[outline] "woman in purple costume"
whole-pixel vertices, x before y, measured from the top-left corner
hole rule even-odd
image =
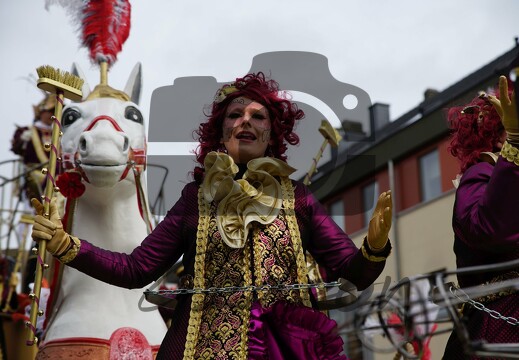
[[[288,179],[293,170],[286,162],[287,143],[295,146],[300,140],[293,131],[296,122],[305,116],[301,110],[278,91],[278,84],[260,73],[248,75],[222,87],[217,93],[207,122],[201,124],[197,132],[200,143],[196,153],[199,166],[194,169],[194,181],[185,186],[180,198],[150,235],[130,255],[107,251],[65,233],[53,204],[50,221],[38,215],[32,236],[39,240],[48,240],[47,249],[62,262],[105,282],[128,288],[142,287],[159,278],[183,255],[184,274],[180,286],[184,288],[214,288],[274,286],[308,283],[304,253],[307,249],[327,272],[328,279],[346,278],[360,289],[368,287],[380,274],[391,249],[388,234],[391,224],[391,196],[389,192],[380,195],[365,240],[360,250],[326,213],[323,207],[302,183]],[[347,359],[342,353],[342,341],[335,330],[336,323],[312,307],[312,294],[308,290],[287,287],[266,291],[220,291],[179,296],[172,323],[157,356],[162,359]],[[41,205],[34,200],[35,207],[41,210]]]
[[[11,141],[11,151],[21,157],[26,171],[25,177],[24,192],[28,201],[33,197],[39,198],[45,187],[45,181],[46,177],[41,173],[41,169],[38,165],[42,166],[49,161],[48,153],[44,149],[44,143],[51,143],[52,128],[54,109],[56,105],[56,99],[54,95],[48,94],[38,105],[33,106],[35,118],[32,126],[17,127],[15,132]]]
[[[457,186],[453,215],[454,245],[458,268],[499,263],[519,259],[519,225],[516,208],[519,203],[519,124],[514,98],[510,99],[506,77],[501,77],[499,83],[499,97],[501,101],[494,96],[482,94],[465,107],[457,107],[449,109],[448,118],[453,134],[450,151],[461,163],[461,178],[454,181]],[[519,328],[503,320],[491,317],[487,312],[472,307],[469,303],[465,303],[462,309],[463,318],[472,341],[480,340],[489,343],[519,343]],[[519,318],[519,293],[506,291],[475,299],[488,309],[497,312],[506,317]],[[460,287],[469,287],[497,282],[509,279],[519,279],[519,269],[496,272],[488,272],[461,276],[457,276]],[[444,355],[445,359],[466,359],[462,345],[454,331],[448,342]]]

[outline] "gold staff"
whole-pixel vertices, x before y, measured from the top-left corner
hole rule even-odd
[[[42,196],[44,208],[44,216],[48,218],[50,217],[49,211],[50,203],[53,193],[59,191],[55,184],[56,165],[60,146],[61,128],[61,118],[64,100],[66,98],[79,102],[82,98],[82,93],[81,88],[84,81],[80,78],[67,72],[62,71],[47,65],[36,68],[39,78],[36,86],[43,90],[55,94],[57,101],[53,118],[52,133],[52,143],[43,145],[47,150],[51,150],[49,158],[49,168],[43,168],[41,172],[47,176],[47,180],[44,195]],[[48,264],[44,262],[46,251],[46,241],[40,241],[38,251],[38,265],[36,269],[33,292],[29,296],[31,300],[30,322],[25,322],[29,330],[26,344],[30,346],[36,344],[38,340],[35,335],[36,331],[37,316],[43,316],[43,310],[39,310],[39,299],[40,295],[44,269],[48,268]]]
[[[33,215],[23,214],[19,222],[24,224],[22,238],[20,242],[15,264],[13,269],[11,273],[11,277],[9,283],[9,289],[8,293],[4,307],[2,311],[6,313],[16,310],[17,309],[11,309],[10,305],[11,299],[15,289],[17,280],[16,281],[17,274],[20,270],[23,262],[23,255],[25,251],[26,238],[27,238],[30,225],[34,223]]]
[[[313,160],[312,165],[303,182],[305,185],[309,185],[311,183],[310,179],[316,171],[318,161],[319,161],[328,143],[333,147],[337,147],[342,138],[338,131],[332,127],[328,120],[322,120],[319,131],[324,138],[323,144],[321,146],[316,156]]]
[[[324,141],[315,157],[313,159],[312,165],[303,182],[306,186],[312,182],[310,180],[313,174],[316,172],[317,164],[329,142],[332,147],[337,147],[342,138],[338,131],[332,127],[328,120],[322,120],[319,131],[324,138]],[[306,259],[309,279],[317,283],[322,283],[323,281],[320,273],[318,264],[308,251],[306,254]],[[326,300],[326,289],[317,288],[316,291],[318,300]]]

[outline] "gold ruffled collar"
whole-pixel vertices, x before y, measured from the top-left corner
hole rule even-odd
[[[202,192],[205,200],[209,203],[213,201],[218,202],[216,217],[217,226],[224,242],[232,248],[242,248],[245,244],[250,229],[254,221],[263,224],[271,224],[277,216],[282,206],[282,187],[275,177],[287,177],[296,170],[280,159],[267,157],[255,159],[248,162],[246,171],[241,179],[235,180],[234,176],[240,170],[231,157],[226,154],[217,152],[210,152],[206,157],[204,162],[205,170],[205,176],[202,185]]]

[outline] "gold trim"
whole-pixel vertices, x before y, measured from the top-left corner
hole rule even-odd
[[[245,306],[242,310],[243,317],[239,332],[241,340],[240,345],[238,352],[238,359],[247,360],[248,356],[248,343],[249,339],[248,332],[249,327],[253,293],[249,291],[244,293],[245,299]],[[245,286],[249,286],[252,285],[252,273],[249,261],[243,261],[243,278]],[[249,259],[252,255],[250,251],[248,246],[244,250],[245,259]],[[257,228],[254,228],[254,239],[256,239],[256,236],[259,232]]]
[[[81,242],[77,237],[71,236],[69,235],[70,240],[72,244],[72,245],[69,250],[66,251],[66,253],[58,257],[58,259],[61,263],[66,264],[70,262],[76,257],[79,252],[81,246]]]
[[[308,270],[305,259],[299,230],[295,214],[295,200],[294,191],[291,180],[286,175],[281,178],[281,183],[283,198],[283,206],[288,227],[291,237],[295,253],[298,278],[298,282],[301,284],[308,284]],[[304,289],[300,289],[300,295],[304,305],[311,308],[311,304],[308,290]]]
[[[255,278],[255,284],[253,285],[259,286],[263,285],[262,278],[262,257],[259,255],[262,254],[262,249],[259,242],[260,230],[257,224],[253,224],[253,229],[252,227],[253,233],[253,258],[255,273],[257,274]],[[266,293],[260,290],[257,294],[258,301],[263,305],[263,301]],[[252,279],[247,279],[246,283],[248,284],[252,283]]]
[[[386,260],[387,258],[388,257],[372,255],[369,254],[367,248],[366,250],[365,243],[366,243],[365,241],[361,247],[362,255],[368,260],[374,262],[381,262]]]
[[[501,156],[508,161],[513,163],[518,166],[519,166],[519,151],[516,147],[512,145],[507,141],[505,141],[501,150]]]
[[[94,89],[87,97],[86,100],[91,100],[99,98],[113,98],[118,99],[122,101],[131,101],[130,97],[125,93],[123,91],[117,90],[105,84],[98,84]]]
[[[209,204],[204,200],[202,186],[198,190],[198,202],[199,216],[197,232],[196,249],[194,272],[194,288],[205,288],[205,256],[207,247],[207,243],[210,215]],[[195,346],[197,342],[201,320],[205,294],[192,294],[191,307],[184,354],[184,359],[194,359]]]
[[[477,302],[483,303],[483,304],[492,302],[501,298],[518,292],[518,290],[514,288],[510,289],[507,289],[499,291],[495,293],[489,294],[484,296],[472,299]],[[503,274],[497,276],[486,282],[480,285],[483,287],[487,285],[498,283],[508,280],[515,279],[519,279],[519,271],[511,271],[510,272]]]

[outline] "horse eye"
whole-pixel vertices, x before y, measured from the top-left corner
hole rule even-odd
[[[69,126],[75,122],[78,119],[82,117],[80,113],[80,112],[73,108],[68,108],[70,109],[66,109],[63,113],[61,122],[63,127],[65,127]]]
[[[132,106],[130,106],[126,108],[125,113],[125,118],[140,124],[143,124],[143,118],[141,112],[136,108]]]

